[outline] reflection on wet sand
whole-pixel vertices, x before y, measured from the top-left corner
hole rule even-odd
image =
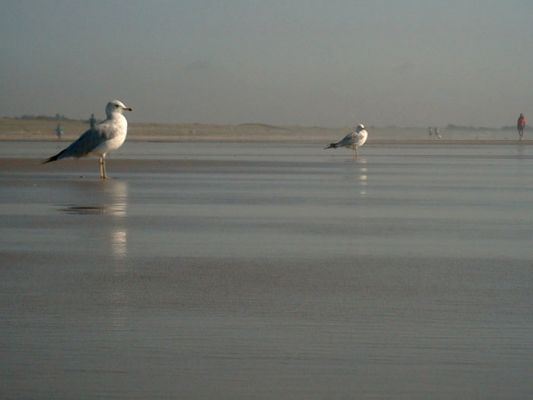
[[[360,157],[348,164],[348,169],[347,173],[348,179],[355,181],[359,190],[359,195],[362,197],[366,197],[368,194],[368,190],[367,192],[369,182],[367,160],[365,157]]]
[[[117,259],[122,259],[126,257],[127,253],[127,233],[126,229],[118,229],[111,232],[111,240],[112,252],[113,256]]]
[[[114,180],[109,180],[101,182],[84,182],[75,186],[76,191],[88,192],[81,194],[81,198],[87,199],[87,203],[83,204],[73,204],[59,210],[67,214],[88,215],[110,215],[114,217],[125,217],[127,210],[128,191],[127,182]]]
[[[516,154],[516,155],[518,159],[527,158],[526,151],[526,147],[522,142],[518,142],[518,144],[516,148],[517,149]]]
[[[362,196],[366,196],[367,194],[368,178],[368,171],[366,158],[361,158],[363,159],[358,160],[357,165],[358,163],[360,167],[358,176],[360,188],[360,195]]]
[[[159,148],[177,151],[172,162],[123,160],[123,181],[99,182],[69,174],[44,173],[40,165],[13,173],[0,170],[0,253],[2,257],[0,298],[3,398],[64,398],[214,398],[225,396],[237,400],[255,398],[325,399],[330,398],[418,399],[461,398],[530,398],[533,388],[530,372],[533,357],[531,304],[533,215],[531,211],[530,171],[533,166],[532,146],[523,145],[524,157],[518,158],[515,146],[369,146],[357,161],[311,153],[312,146],[211,144],[184,146],[164,143]]]
[[[109,226],[110,230],[106,236],[106,241],[111,244],[111,253],[115,259],[120,259],[125,258],[127,254],[127,230],[125,224],[120,221],[127,216],[128,194],[128,190],[127,181],[109,180],[101,182],[84,182],[75,186],[75,190],[84,192],[75,197],[82,199],[87,199],[85,204],[73,204],[59,209],[66,214],[80,215],[84,216],[97,215],[104,215],[112,217],[111,223],[104,225]]]
[[[112,261],[111,263],[116,284],[112,285],[108,294],[108,300],[112,307],[110,308],[112,329],[116,330],[122,328],[126,322],[125,309],[129,303],[129,296],[123,285],[123,277],[127,272],[128,234],[126,221],[128,202],[128,185],[126,181],[112,180],[95,182],[82,182],[75,185],[73,190],[80,191],[75,197],[81,199],[86,199],[83,203],[70,205],[59,210],[66,214],[82,216],[95,216],[103,219],[101,223],[97,224],[100,238],[105,242],[99,247],[107,250]]]

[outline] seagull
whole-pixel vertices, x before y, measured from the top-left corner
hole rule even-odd
[[[115,150],[122,146],[127,136],[127,121],[123,114],[124,111],[132,111],[132,108],[128,107],[118,100],[113,100],[108,102],[105,109],[107,118],[102,122],[96,125],[85,132],[75,141],[62,151],[44,161],[43,164],[62,159],[71,157],[78,158],[91,155],[99,157],[99,161],[100,179],[107,179],[105,161],[106,155],[111,151]]]
[[[351,133],[347,134],[343,139],[338,142],[329,144],[325,149],[344,147],[352,148],[354,151],[354,160],[357,156],[357,152],[358,148],[364,145],[368,137],[368,133],[365,128],[363,124],[358,124]]]

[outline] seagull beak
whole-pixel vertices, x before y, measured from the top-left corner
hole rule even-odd
[[[130,107],[125,107],[124,110],[127,111],[132,111],[134,110]]]

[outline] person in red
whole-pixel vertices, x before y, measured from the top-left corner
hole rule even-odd
[[[517,122],[517,128],[519,136],[519,139],[522,140],[524,132],[524,129],[527,123],[527,120],[523,114],[521,112]]]

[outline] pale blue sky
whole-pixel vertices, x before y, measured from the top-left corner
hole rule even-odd
[[[513,125],[520,111],[533,116],[533,3],[529,0],[492,1],[450,0],[372,0],[368,1],[344,0],[174,0],[170,1],[121,0],[107,1],[55,0],[0,0],[0,116],[61,113],[78,118],[85,118],[92,112],[101,117],[107,99],[119,98],[135,109],[129,120],[149,122],[267,123],[330,126],[346,126],[361,121],[371,125],[418,126],[456,124],[494,126]]]

